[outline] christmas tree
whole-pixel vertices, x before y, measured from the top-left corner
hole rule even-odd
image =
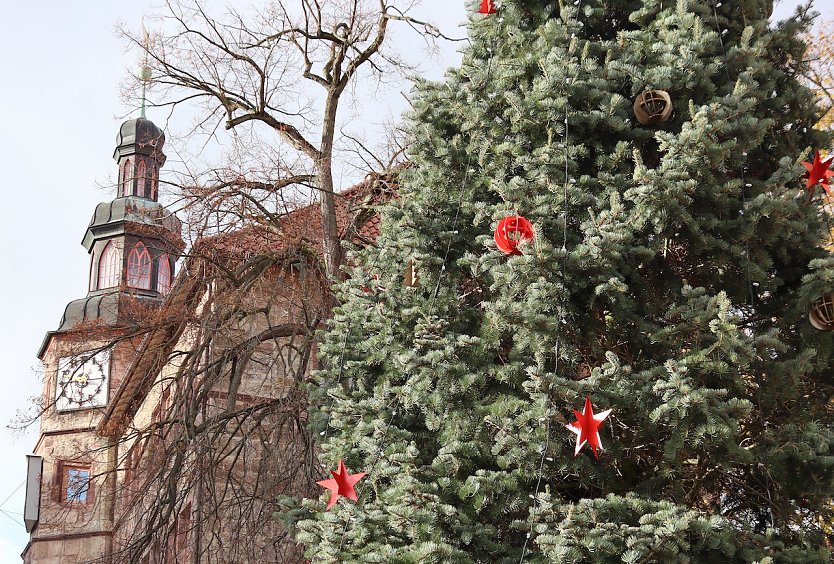
[[[826,529],[834,485],[832,333],[811,327],[808,306],[834,290],[834,262],[825,249],[827,230],[820,184],[806,189],[801,162],[829,140],[811,128],[821,114],[800,79],[807,15],[770,27],[770,0],[579,0],[566,1],[503,0],[495,14],[480,14],[474,1],[464,62],[441,83],[420,83],[413,97],[411,167],[401,174],[400,198],[382,209],[382,235],[375,246],[353,253],[351,278],[340,287],[341,304],[321,341],[323,369],[314,377],[310,423],[322,443],[321,458],[334,470],[342,458],[347,466],[324,483],[323,495],[293,510],[297,537],[314,561],[413,562],[827,562]],[[415,268],[420,284],[404,284],[403,271]],[[519,220],[499,221],[520,216],[530,221],[531,232],[516,231]],[[347,480],[343,495],[358,493],[357,503],[339,497],[339,480]]]

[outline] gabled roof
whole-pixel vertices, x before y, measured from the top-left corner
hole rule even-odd
[[[278,225],[253,225],[204,239],[195,245],[195,249],[204,252],[208,250],[233,256],[242,253],[278,253],[300,247],[310,248],[320,255],[322,251],[321,230],[321,214],[319,204],[315,203],[294,210],[282,216],[278,221]],[[379,235],[379,217],[370,208],[395,196],[390,178],[369,175],[363,182],[336,194],[336,205],[337,225],[341,239],[350,236],[351,242],[358,244],[373,243]]]

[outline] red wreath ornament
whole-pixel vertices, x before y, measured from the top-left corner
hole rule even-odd
[[[518,248],[519,244],[525,240],[532,240],[535,234],[532,225],[529,220],[521,216],[508,216],[499,221],[494,234],[495,243],[501,251],[509,255],[520,255],[524,254]]]

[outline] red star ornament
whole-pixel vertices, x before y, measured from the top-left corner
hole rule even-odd
[[[484,14],[493,14],[498,13],[493,0],[481,0],[480,8],[479,9],[479,13]]]
[[[806,161],[801,164],[806,168],[806,172],[803,176],[807,181],[806,186],[813,196],[816,185],[820,185],[826,193],[830,193],[830,189],[829,178],[834,176],[834,171],[828,169],[833,161],[834,163],[834,156],[824,161],[820,157],[819,151],[815,151],[813,162]]]
[[[610,409],[600,413],[594,414],[590,398],[586,396],[584,408],[582,412],[572,410],[578,420],[573,423],[565,425],[566,428],[577,435],[577,441],[575,451],[577,457],[581,450],[586,443],[590,445],[596,458],[598,458],[598,449],[602,448],[601,441],[598,430],[602,425],[604,420],[609,416],[612,410]]]
[[[331,471],[333,478],[315,482],[319,485],[331,491],[331,495],[326,508],[328,511],[337,501],[340,495],[355,501],[359,499],[353,486],[368,473],[364,472],[351,475],[347,471],[343,461],[340,458],[339,467],[336,472]]]

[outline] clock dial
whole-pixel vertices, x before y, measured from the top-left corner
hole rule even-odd
[[[96,407],[100,407],[106,404],[108,389],[110,350],[96,353],[82,353],[78,355],[59,358],[56,383],[56,408],[61,411]]]

